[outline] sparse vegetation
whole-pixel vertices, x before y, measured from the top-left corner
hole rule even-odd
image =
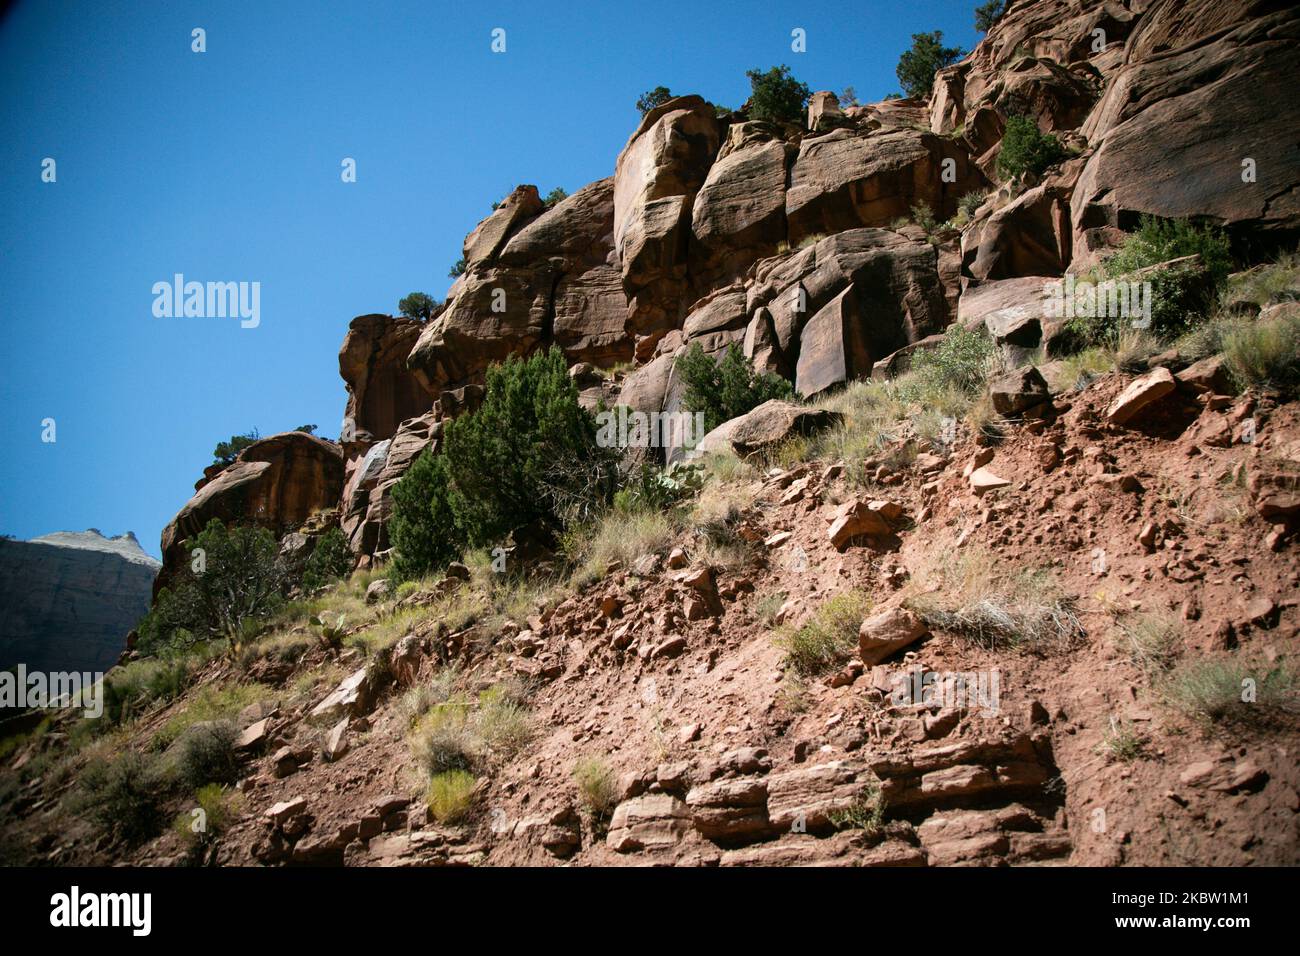
[[[975,28],[978,32],[987,33],[1005,13],[1009,0],[987,0],[989,1],[975,8]]]
[[[101,830],[129,845],[137,845],[155,836],[161,828],[164,817],[163,804],[170,786],[162,769],[159,758],[145,756],[132,749],[125,749],[110,760],[99,759],[91,760],[79,775],[77,791],[70,798],[70,808],[74,813],[86,815]]]
[[[831,813],[829,819],[833,826],[839,830],[860,830],[870,837],[882,832],[884,822],[885,804],[883,792],[878,784],[871,784],[866,788],[864,793],[847,809]]]
[[[1180,652],[1183,640],[1182,627],[1176,619],[1162,613],[1134,613],[1121,616],[1117,621],[1118,643],[1140,669],[1149,675],[1155,675],[1169,667]]]
[[[463,275],[467,268],[467,263],[465,257],[463,256],[457,260],[449,270],[448,275],[449,278],[455,279]],[[497,204],[494,204],[493,209],[497,209]]]
[[[240,793],[217,784],[208,784],[197,789],[193,797],[196,806],[179,814],[173,822],[173,830],[196,851],[211,844],[225,832],[242,811],[243,800]]]
[[[343,578],[352,570],[352,556],[345,537],[339,528],[331,527],[317,539],[314,547],[305,564],[302,582],[304,590],[311,591]]]
[[[233,783],[239,776],[239,760],[234,748],[239,733],[234,724],[228,721],[212,721],[194,724],[182,735],[177,744],[176,770],[181,781],[194,789],[212,783],[224,784]]]
[[[1266,725],[1281,710],[1295,712],[1300,706],[1300,687],[1294,667],[1287,661],[1266,664],[1235,655],[1187,659],[1169,671],[1157,687],[1162,698],[1175,709],[1192,717],[1213,722]]]
[[[1064,651],[1080,643],[1087,634],[1079,619],[1075,599],[1064,593],[1050,572],[1038,569],[1002,567],[987,550],[971,549],[954,554],[936,555],[913,576],[915,591],[906,602],[930,627],[953,633],[988,649],[1005,645],[1038,652]]]
[[[834,596],[819,607],[808,621],[799,627],[784,626],[777,632],[776,643],[785,651],[788,665],[798,674],[805,677],[818,676],[846,663],[856,653],[859,627],[872,606],[868,594],[858,590],[849,590]]]
[[[970,331],[957,322],[948,328],[941,343],[933,348],[916,350],[911,359],[911,378],[901,385],[904,396],[910,400],[919,400],[924,404],[934,404],[941,394],[951,389],[971,397],[983,389],[994,361],[995,351],[992,339],[982,330]]]
[[[564,188],[557,186],[545,195],[542,199],[543,209],[551,209],[567,198],[569,194]]]
[[[219,442],[215,447],[213,453],[213,465],[229,465],[237,458],[239,453],[261,437],[259,431],[255,428],[244,434],[234,435],[226,441]]]
[[[1130,762],[1143,756],[1145,748],[1145,739],[1133,726],[1131,722],[1118,719],[1112,716],[1102,741],[1101,750],[1114,760],[1125,762]]]

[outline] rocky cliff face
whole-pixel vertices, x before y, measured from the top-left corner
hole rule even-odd
[[[116,663],[126,645],[126,636],[149,605],[152,584],[160,564],[144,552],[132,533],[107,539],[94,528],[84,532],[61,532],[26,541],[0,540],[0,605],[6,609],[0,624],[0,668],[23,663],[32,671],[105,671]]]
[[[1252,0],[1019,0],[966,59],[938,73],[929,102],[894,100],[842,109],[831,92],[814,94],[805,123],[751,122],[742,111],[721,119],[701,96],[680,96],[645,114],[612,164],[612,174],[547,209],[531,185],[520,186],[464,239],[466,269],[431,322],[369,314],[352,321],[338,359],[349,393],[341,480],[332,453],[312,446],[324,470],[302,461],[289,467],[292,500],[258,492],[251,518],[284,529],[310,511],[335,508],[360,565],[388,547],[389,490],[417,454],[437,442],[441,420],[475,407],[489,364],[551,346],[562,348],[590,403],[599,398],[647,412],[680,410],[682,389],[673,362],[692,343],[715,355],[736,342],[759,369],[786,375],[805,398],[855,379],[893,375],[957,318],[1019,348],[1045,345],[1055,332],[1043,302],[1043,281],[1096,266],[1142,214],[1199,218],[1226,226],[1238,246],[1259,254],[1300,233],[1300,149],[1295,142],[1300,102],[1261,92],[1284,89],[1300,63],[1300,15],[1292,4]],[[1028,115],[1065,145],[1070,156],[1042,177],[1013,184],[998,180],[997,159],[1008,116]],[[250,487],[279,488],[279,478],[259,478],[257,444],[190,501],[164,535],[165,560],[173,560],[180,540]],[[988,193],[962,225],[928,230],[906,221],[920,202],[942,223],[954,216],[961,196]],[[619,370],[603,380],[593,369]]]

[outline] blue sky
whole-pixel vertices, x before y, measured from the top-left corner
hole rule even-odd
[[[749,95],[745,70],[785,63],[814,90],[854,87],[864,103],[897,89],[894,67],[912,32],[942,28],[947,43],[973,47],[973,0],[950,2],[737,3],[661,2],[645,9],[618,3],[265,2],[74,2],[19,0],[0,23],[0,317],[4,357],[0,386],[0,532],[26,538],[59,530],[134,531],[155,556],[162,527],[189,497],[218,440],[255,427],[265,435],[313,422],[325,436],[336,437],[345,399],[336,353],[354,315],[393,311],[400,296],[418,289],[442,298],[464,235],[517,183],[574,190],[612,173],[615,156],[636,124],[636,96],[659,84],[735,107]],[[261,325],[243,329],[236,318],[154,318],[152,285],[179,272],[191,280],[261,282]],[[357,183],[340,181],[343,158],[356,159]],[[506,53],[491,53],[491,30],[506,29]],[[806,29],[807,52],[791,52],[791,30]],[[206,29],[207,52],[190,51],[194,27]],[[40,181],[44,158],[56,160],[57,182]],[[56,420],[56,442],[41,441],[45,418]]]

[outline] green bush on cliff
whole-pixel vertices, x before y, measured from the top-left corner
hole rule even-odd
[[[751,83],[751,94],[748,113],[751,119],[758,120],[795,122],[802,121],[810,93],[808,86],[792,77],[789,66],[782,65],[765,71],[751,70],[745,72]]]
[[[412,292],[400,300],[398,306],[400,314],[407,317],[428,321],[432,316],[438,305],[432,297],[422,292]]]
[[[319,537],[312,552],[305,563],[302,584],[305,590],[311,591],[346,576],[352,570],[352,556],[345,537],[339,528],[332,527]]]
[[[1007,119],[997,163],[998,173],[1009,180],[1028,172],[1039,175],[1053,164],[1060,161],[1067,154],[1058,139],[1050,134],[1042,134],[1033,118],[1023,116],[1012,116]]]
[[[682,405],[688,412],[703,412],[705,433],[726,421],[746,413],[769,399],[790,397],[793,393],[792,385],[785,379],[772,373],[757,374],[736,343],[731,343],[720,361],[705,353],[698,343],[694,343],[674,364],[686,387]]]
[[[408,579],[445,565],[468,548],[501,545],[514,530],[527,527],[544,537],[561,532],[573,513],[591,502],[608,502],[615,489],[616,451],[598,448],[596,418],[578,404],[578,391],[558,348],[523,359],[513,357],[487,371],[484,401],[478,410],[445,423],[441,455],[423,453],[394,488],[391,535],[398,554],[394,568],[398,579]]]
[[[233,435],[229,440],[220,442],[215,447],[213,453],[214,460],[212,464],[228,465],[233,462],[242,450],[260,438],[259,431],[255,428],[249,432],[241,435]]]
[[[671,100],[674,96],[669,88],[662,86],[658,86],[640,95],[635,106],[643,117],[652,110]]]
[[[275,536],[268,530],[249,526],[226,527],[219,519],[212,518],[202,532],[185,543],[189,558],[160,592],[153,606],[138,627],[140,653],[151,654],[168,647],[180,647],[209,639],[240,636],[249,622],[268,616],[280,606],[285,579]]]

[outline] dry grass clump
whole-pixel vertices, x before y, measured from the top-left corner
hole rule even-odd
[[[776,644],[785,650],[787,663],[801,677],[817,676],[842,665],[850,659],[857,649],[859,627],[870,609],[872,602],[866,593],[855,589],[835,595],[820,606],[806,623],[799,627],[783,626],[775,637]]]

